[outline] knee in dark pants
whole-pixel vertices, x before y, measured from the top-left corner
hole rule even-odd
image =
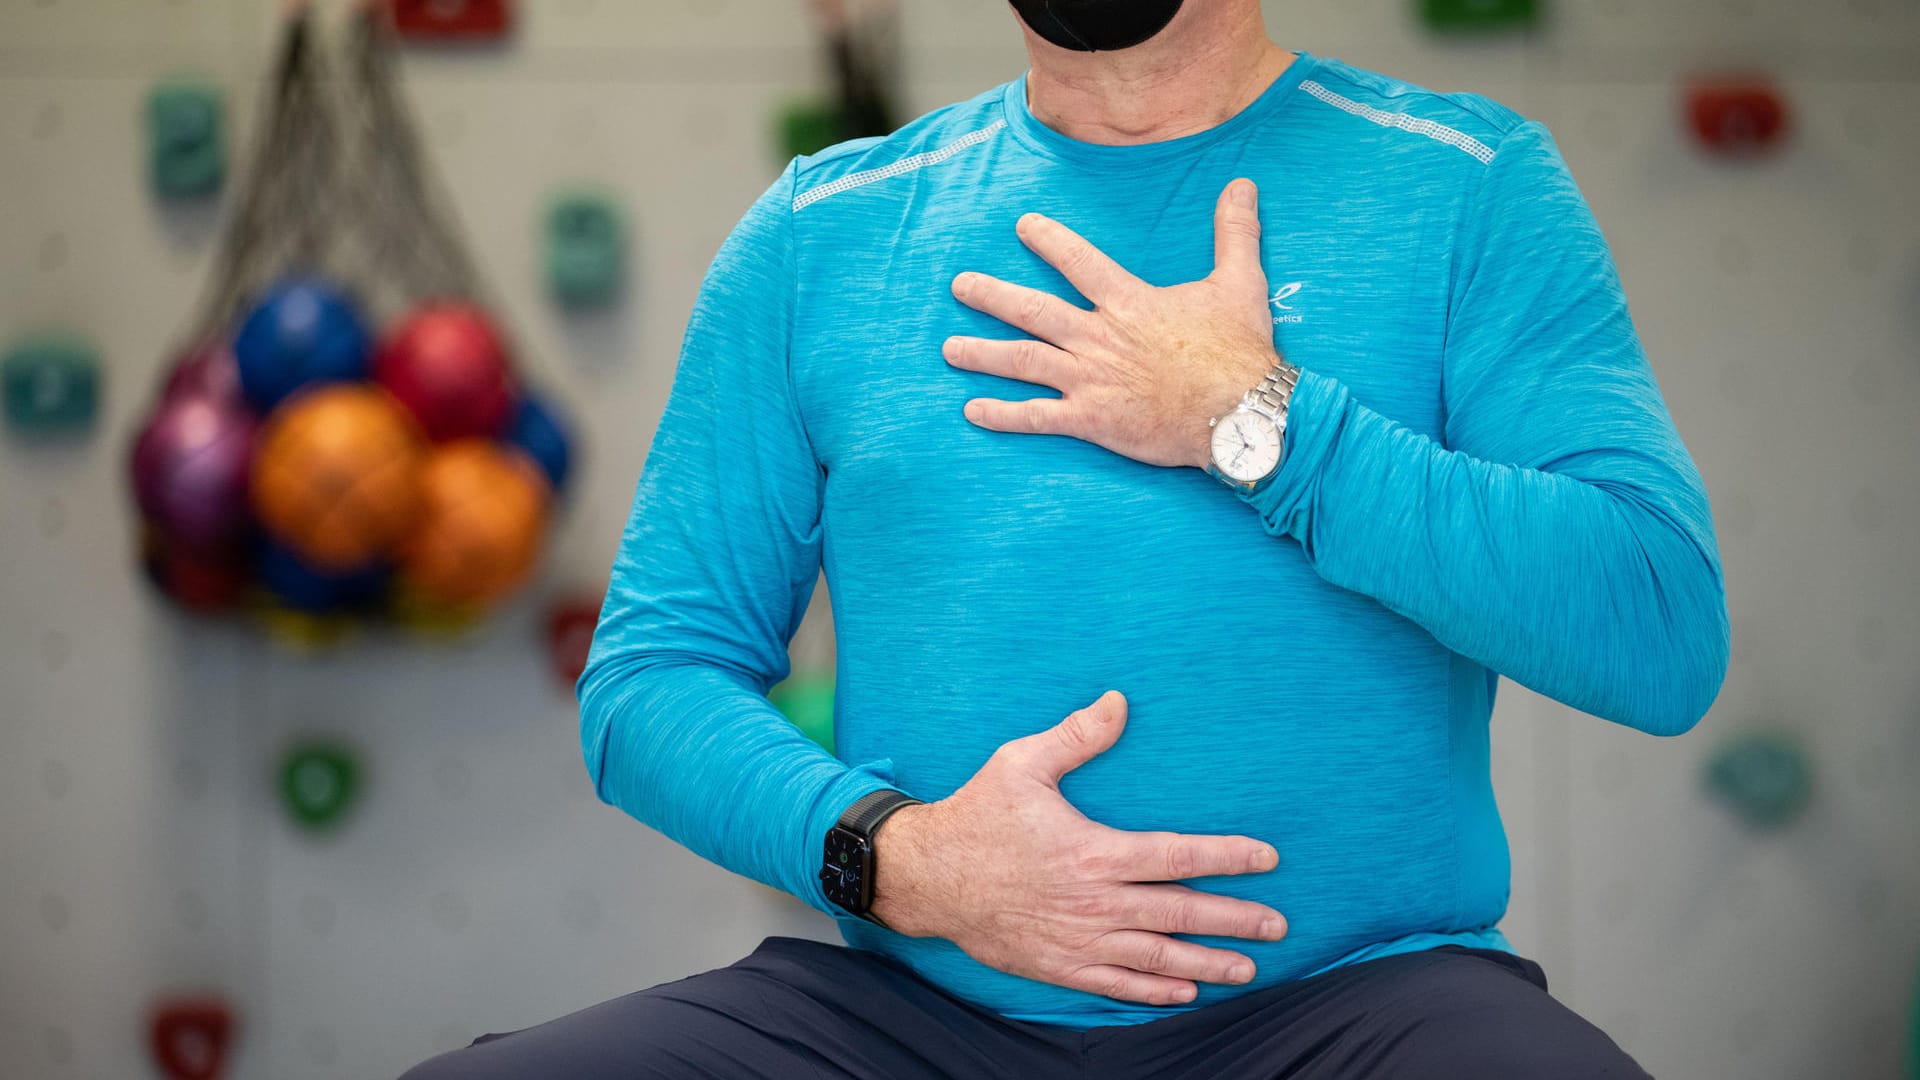
[[[644,1080],[689,1075],[675,1069],[675,1063],[686,1064],[684,1040],[688,1027],[683,1005],[660,995],[658,987],[619,998],[524,1030],[479,1036],[470,1046],[437,1055],[407,1071],[399,1080],[526,1080],[537,1077],[566,1077],[581,1080]]]
[[[1649,1080],[1644,1070],[1605,1033],[1550,995],[1529,976],[1538,973],[1528,962],[1466,954],[1439,955],[1409,978],[1398,1003],[1411,1019],[1393,1059],[1410,1063],[1407,1071],[1397,1068],[1392,1075],[1469,1080]]]
[[[485,1050],[486,1044],[507,1038],[509,1034],[491,1033],[479,1036],[470,1046],[445,1052],[415,1066],[402,1075],[398,1080],[474,1080],[487,1077],[503,1077],[510,1074],[502,1071],[499,1062],[488,1062]]]
[[[452,1080],[467,1074],[462,1072],[462,1055],[466,1054],[468,1047],[440,1054],[411,1068],[401,1076],[399,1080]]]

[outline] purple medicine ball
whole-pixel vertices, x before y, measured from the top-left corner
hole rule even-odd
[[[238,364],[229,346],[223,342],[214,342],[189,350],[182,355],[163,387],[161,400],[170,400],[184,395],[203,396],[221,402],[241,402],[242,388]]]
[[[214,554],[230,548],[247,535],[251,522],[248,497],[248,483],[257,422],[244,406],[200,395],[184,394],[162,402],[134,445],[132,464],[134,495],[143,515],[185,548]]]

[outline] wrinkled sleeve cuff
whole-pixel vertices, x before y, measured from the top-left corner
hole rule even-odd
[[[1331,454],[1350,400],[1350,392],[1338,381],[1303,368],[1289,402],[1282,465],[1272,476],[1237,496],[1257,510],[1269,534],[1304,537],[1325,462]]]

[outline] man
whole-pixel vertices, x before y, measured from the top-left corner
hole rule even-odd
[[[417,1076],[829,1076],[1584,1077],[1645,1075],[1607,1036],[1561,1006],[1500,934],[1510,867],[1489,778],[1488,725],[1498,673],[1603,719],[1664,736],[1690,729],[1718,694],[1729,648],[1722,580],[1706,495],[1639,345],[1605,241],[1545,128],[1482,96],[1436,93],[1268,41],[1257,0],[1016,0],[1032,64],[1024,77],[900,129],[795,161],[738,224],[707,276],[639,489],[581,691],[585,757],[601,796],[702,855],[834,913],[851,948],[775,937],[742,962],[452,1053]],[[766,702],[823,564],[830,582],[839,652],[836,758],[809,743]]]

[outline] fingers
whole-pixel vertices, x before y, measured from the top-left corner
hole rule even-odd
[[[1027,213],[1016,222],[1016,232],[1027,246],[1062,274],[1079,292],[1097,305],[1106,303],[1128,287],[1139,284],[1139,280],[1089,242],[1065,225],[1038,213]]]
[[[1093,964],[1082,967],[1061,981],[1062,985],[1115,999],[1140,1002],[1153,1005],[1170,1005],[1190,1002],[1195,998],[1197,989],[1192,982],[1146,973],[1117,965]]]
[[[1057,398],[1039,398],[1022,401],[1008,401],[981,398],[968,401],[963,410],[966,419],[980,427],[995,431],[1034,434],[1076,435],[1078,431],[1076,415],[1067,403]]]
[[[1264,292],[1265,275],[1260,259],[1261,230],[1257,202],[1257,191],[1252,181],[1243,178],[1235,180],[1224,189],[1217,203],[1215,216],[1216,254],[1215,274],[1245,280],[1257,277]]]
[[[1278,941],[1286,935],[1289,924],[1281,913],[1261,904],[1175,885],[1155,883],[1126,887],[1120,898],[1128,925],[1147,931],[1190,934],[1269,941]]]
[[[1129,879],[1142,882],[1175,881],[1199,877],[1263,872],[1277,867],[1278,853],[1268,844],[1248,837],[1181,834],[1166,832],[1128,832],[1122,868]]]
[[[1124,728],[1126,719],[1126,700],[1118,691],[1108,691],[1091,705],[1073,713],[1052,728],[1005,744],[1002,750],[1011,750],[1018,761],[1050,782],[1057,783],[1061,777],[1113,746]]]
[[[1032,338],[1009,341],[957,336],[947,339],[943,347],[943,355],[952,366],[1065,390],[1073,369],[1074,359],[1070,354]]]
[[[1175,979],[1236,985],[1247,983],[1255,976],[1255,966],[1250,958],[1237,952],[1199,945],[1162,934],[1136,930],[1118,930],[1102,936],[1094,947],[1094,955],[1113,965],[1152,975],[1163,975]]]
[[[1060,344],[1080,337],[1090,329],[1092,314],[1048,293],[971,271],[958,274],[952,284],[953,295],[962,303],[1047,341]]]

